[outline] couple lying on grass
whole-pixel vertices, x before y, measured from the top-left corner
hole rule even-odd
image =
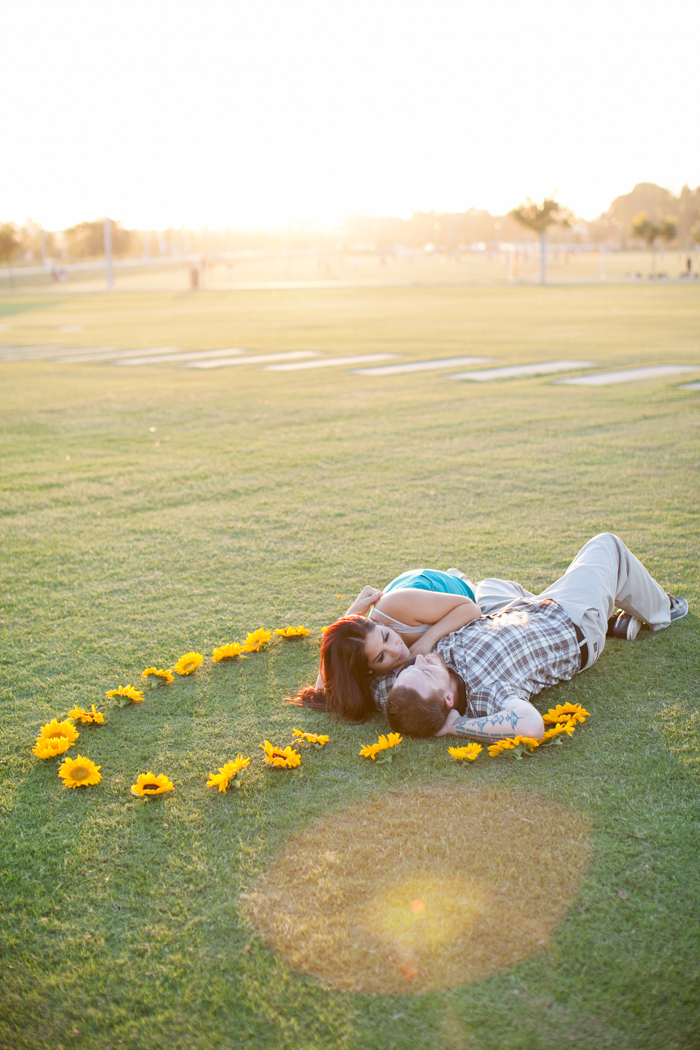
[[[347,720],[361,721],[382,709],[392,729],[415,738],[451,734],[489,743],[518,734],[540,740],[545,732],[542,717],[529,700],[541,690],[569,680],[598,660],[610,635],[633,640],[643,625],[657,632],[688,613],[687,600],[668,595],[618,537],[608,533],[595,536],[580,550],[562,577],[537,596],[511,580],[485,579],[475,587],[459,570],[406,572],[381,591],[366,586],[343,618],[327,628],[322,645],[320,672],[315,689],[305,688],[291,701],[331,712]]]

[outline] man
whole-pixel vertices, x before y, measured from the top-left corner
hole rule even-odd
[[[488,595],[489,607],[499,609],[440,640],[431,654],[419,656],[395,676],[381,676],[372,685],[376,703],[384,708],[391,728],[411,736],[456,735],[487,743],[517,734],[541,739],[544,729],[542,717],[529,700],[542,689],[569,680],[600,658],[608,632],[633,640],[643,624],[657,632],[688,613],[688,601],[668,595],[616,535],[600,534],[585,545],[561,578],[537,597],[511,581],[485,580],[477,587],[476,600]],[[623,611],[609,623],[616,606]]]

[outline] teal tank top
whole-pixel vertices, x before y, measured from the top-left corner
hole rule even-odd
[[[475,594],[471,587],[461,578],[439,570],[428,569],[406,571],[394,579],[383,589],[385,593],[396,590],[411,588],[439,593],[446,593],[466,596],[475,602]]]

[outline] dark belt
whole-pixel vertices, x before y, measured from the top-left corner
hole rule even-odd
[[[583,642],[580,646],[580,670],[584,670],[588,662],[588,646],[584,639],[584,635],[581,629],[578,625],[574,624],[575,631],[577,640],[579,643]]]

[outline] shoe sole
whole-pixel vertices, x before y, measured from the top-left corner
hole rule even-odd
[[[631,617],[627,626],[626,639],[628,641],[634,641],[637,637],[642,627],[642,622],[638,619],[634,617]]]
[[[680,608],[675,610],[672,608],[670,612],[670,621],[673,623],[683,618],[688,614],[689,608],[687,600],[676,598],[670,595],[666,595],[675,602],[681,603]]]
[[[641,621],[630,614],[624,613],[620,613],[615,622],[612,631],[612,636],[616,638],[628,641],[634,641],[637,637],[643,625]]]

